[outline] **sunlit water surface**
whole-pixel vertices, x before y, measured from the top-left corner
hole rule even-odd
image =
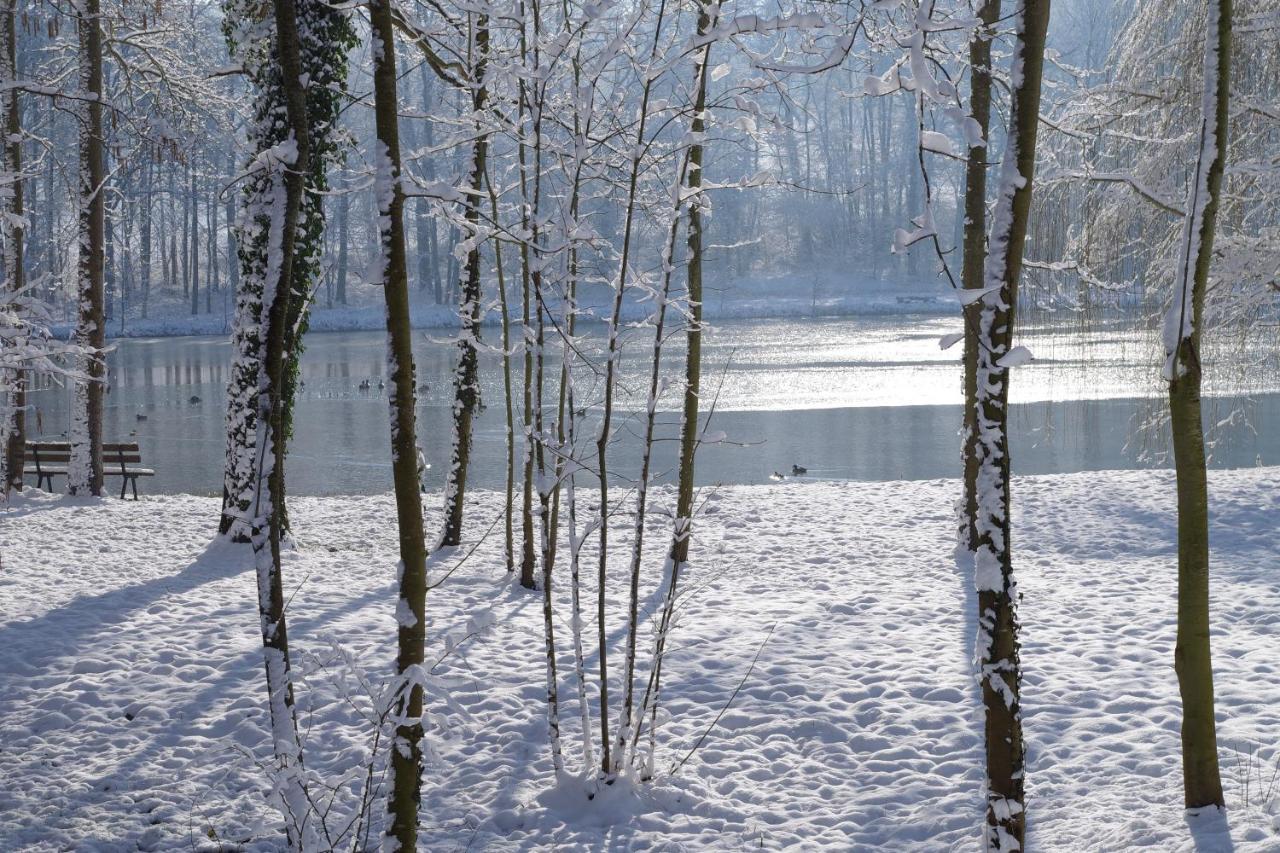
[[[701,448],[696,477],[700,483],[769,483],[774,472],[790,476],[793,463],[808,468],[808,477],[882,480],[950,477],[957,475],[961,345],[940,350],[939,337],[961,329],[959,319],[900,317],[726,321],[709,331],[704,349],[703,410],[716,409],[708,432],[725,433],[726,442]],[[1163,428],[1141,429],[1161,412],[1160,355],[1151,333],[1122,328],[1027,327],[1019,337],[1037,359],[1012,373],[1012,457],[1018,473],[1048,473],[1164,465]],[[105,420],[107,441],[136,438],[157,476],[142,488],[152,492],[218,493],[224,453],[224,400],[232,346],[221,337],[120,340],[109,356],[110,383]],[[384,332],[311,334],[302,364],[304,388],[298,401],[288,467],[289,490],[296,495],[374,493],[390,490],[388,405],[377,383],[386,374]],[[1280,390],[1271,361],[1246,366],[1241,353],[1207,353],[1209,424],[1231,421],[1212,430],[1212,464],[1221,468],[1280,463]],[[418,409],[420,441],[431,464],[429,487],[441,485],[450,435],[451,376],[456,347],[437,332],[416,331],[415,344],[419,381],[428,383]],[[636,476],[652,332],[635,330],[625,346],[614,470],[623,480]],[[471,484],[500,489],[505,483],[505,411],[500,356],[486,352],[482,366],[483,412],[477,422]],[[38,414],[33,431],[54,438],[66,432],[69,391],[54,386],[32,395]],[[684,351],[677,335],[663,355],[672,377],[659,414],[660,438],[675,437]],[[585,370],[577,381],[579,403],[588,406],[586,432],[593,430],[601,382]],[[559,373],[559,344],[549,335],[546,404],[553,408]],[[655,468],[667,480],[676,458],[674,440],[660,441]],[[513,383],[519,398],[521,359],[513,359]],[[599,339],[588,335],[584,345],[598,353]],[[495,343],[499,330],[485,328],[488,343]]]

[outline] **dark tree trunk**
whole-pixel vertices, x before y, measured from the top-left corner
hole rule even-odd
[[[81,128],[79,301],[76,342],[94,351],[82,363],[85,376],[76,382],[75,410],[72,414],[72,459],[68,479],[72,494],[102,495],[103,482],[102,451],[102,428],[105,364],[100,354],[105,344],[104,291],[105,213],[105,174],[102,115],[102,42],[99,0],[86,0],[78,25],[80,81],[87,103],[83,107],[84,124]]]
[[[1178,535],[1178,595],[1175,664],[1183,707],[1181,734],[1185,807],[1224,806],[1218,757],[1210,636],[1208,494],[1201,397],[1201,335],[1228,139],[1233,0],[1210,0],[1205,53],[1206,110],[1202,118],[1199,155],[1184,233],[1174,301],[1166,329],[1166,355],[1175,467],[1177,474]],[[1187,309],[1191,312],[1189,334],[1185,322]]]
[[[189,186],[190,230],[190,281],[191,315],[196,315],[199,310],[199,232],[198,215],[199,211],[196,170],[191,169]]]
[[[398,642],[397,671],[402,679],[410,679],[425,659],[426,551],[417,463],[414,370],[403,213],[404,195],[400,181],[401,163],[398,134],[398,109],[394,31],[390,0],[373,0],[370,6],[371,27],[376,40],[374,52],[374,86],[377,135],[384,162],[377,162],[381,254],[386,259],[382,279],[387,308],[392,455],[401,559]],[[403,852],[416,850],[421,795],[423,690],[418,681],[402,681],[398,689],[395,715],[398,721],[390,760],[391,766],[387,835]],[[390,194],[382,182],[391,182]]]
[[[348,253],[349,237],[350,197],[349,190],[344,190],[340,198],[338,209],[338,247],[336,281],[336,303],[343,305],[347,305],[347,281],[349,273],[349,257]]]
[[[14,182],[8,198],[8,209],[0,213],[9,214],[5,237],[5,251],[0,271],[8,279],[11,292],[18,293],[25,287],[24,268],[24,201],[22,180],[21,113],[17,88],[7,91],[3,120],[6,129],[3,147],[3,170]],[[0,483],[0,498],[11,489],[21,491],[23,484],[26,431],[26,373],[16,369],[9,379],[11,383],[7,401],[9,418],[3,464],[5,481]],[[0,47],[0,61],[4,64],[0,74],[0,82],[6,83],[17,80],[16,53],[16,0],[4,0],[0,10],[0,25],[3,29],[3,43]]]
[[[310,143],[305,91],[302,85],[299,39],[294,0],[274,0],[277,55],[288,123],[296,148],[294,160],[278,179],[284,185],[284,210],[279,219],[278,256],[266,265],[274,277],[265,283],[263,310],[266,316],[257,408],[259,428],[267,433],[256,441],[251,538],[257,569],[260,617],[275,756],[284,789],[288,843],[291,850],[306,850],[305,829],[308,813],[293,690],[281,561],[281,542],[284,531],[285,383],[289,316],[298,227],[310,154]],[[273,193],[267,204],[280,204]]]
[[[461,541],[467,477],[470,460],[474,416],[479,404],[478,352],[481,330],[481,277],[482,242],[477,240],[468,253],[463,273],[460,308],[461,330],[454,381],[453,429],[451,459],[445,485],[445,516],[440,546],[457,546]],[[468,227],[472,232],[479,227],[481,195],[484,184],[488,145],[488,136],[479,132],[472,146],[469,182],[470,193],[466,196],[464,214]],[[475,48],[477,58],[472,76],[475,83],[472,98],[472,112],[478,117],[486,107],[487,95],[484,79],[489,41],[488,17],[480,14],[476,22]]]
[[[985,737],[988,782],[987,843],[990,850],[1007,851],[1023,849],[1025,831],[1025,758],[1020,705],[1021,668],[1016,584],[1012,571],[1008,393],[1011,368],[1001,362],[1012,351],[1018,288],[1032,197],[1045,39],[1050,10],[1050,0],[1025,0],[1015,17],[1017,34],[1012,62],[1022,70],[1012,91],[1008,138],[994,215],[985,275],[987,287],[998,288],[981,300],[977,319],[979,339],[977,373],[979,488],[977,511],[978,544],[974,565],[979,607],[977,657],[985,711]]]
[[[963,252],[961,282],[965,289],[981,289],[984,285],[984,270],[986,259],[987,164],[990,158],[991,46],[994,25],[1000,16],[1001,0],[985,0],[977,13],[982,26],[974,31],[969,44],[970,80],[970,114],[980,129],[985,146],[969,147],[965,168],[965,187],[963,217]],[[977,302],[964,307],[965,324],[963,442],[962,457],[964,469],[964,501],[961,536],[967,551],[974,552],[978,546],[977,512],[978,443],[977,372],[979,342],[977,335],[980,307]]]
[[[142,193],[140,262],[141,318],[146,320],[151,280],[153,217],[153,196],[154,162],[149,157],[145,166],[145,185]]]

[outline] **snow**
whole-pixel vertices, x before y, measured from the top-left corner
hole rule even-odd
[[[950,156],[954,154],[953,146],[949,137],[945,134],[934,131],[923,131],[921,134],[921,146],[927,151]]]
[[[1216,166],[1221,169],[1219,143],[1226,139],[1218,125],[1219,56],[1221,51],[1231,49],[1220,41],[1219,24],[1222,11],[1219,0],[1210,0],[1207,5],[1200,140],[1194,180],[1190,192],[1176,266],[1173,297],[1162,322],[1162,338],[1165,350],[1165,360],[1161,375],[1171,382],[1185,373],[1185,366],[1179,362],[1183,341],[1193,339],[1195,328],[1195,301],[1197,269],[1203,262],[1202,255],[1212,251],[1212,224],[1210,206],[1215,200],[1210,176]]]
[[[1034,359],[1034,355],[1027,347],[1019,345],[1013,347],[996,361],[997,366],[1004,368],[1009,368],[1021,366],[1031,363]]]
[[[818,316],[901,315],[931,314],[955,316],[957,295],[944,283],[932,278],[917,280],[881,280],[840,270],[778,276],[708,276],[704,313],[708,319],[749,319]],[[220,313],[191,316],[186,301],[145,320],[130,316],[122,329],[118,318],[107,321],[107,338],[141,338],[225,334],[231,327],[231,318]],[[310,313],[308,332],[385,330],[385,303],[380,289],[368,294],[370,302],[345,306],[314,305]],[[458,304],[437,305],[420,302],[410,305],[413,328],[458,328]],[[606,299],[603,291],[580,295],[579,309],[607,315],[613,291],[609,288]],[[481,312],[483,325],[493,327],[501,322],[495,293],[486,292]],[[629,322],[648,318],[653,306],[627,300],[622,319]],[[50,330],[59,338],[67,338],[73,327],[68,321],[50,322]],[[558,299],[547,298],[552,312],[559,313]]]
[[[695,521],[687,590],[663,680],[670,720],[660,732],[655,785],[620,782],[588,804],[573,774],[554,784],[547,747],[540,593],[521,590],[505,573],[501,536],[493,533],[428,599],[428,731],[422,849],[692,849],[971,850],[980,844],[984,800],[979,701],[971,675],[973,584],[951,562],[958,481],[788,483],[723,488]],[[25,493],[0,520],[0,850],[279,850],[279,819],[264,798],[270,782],[256,764],[270,754],[251,554],[245,546],[208,542],[220,509],[216,498],[147,496],[140,503]],[[1099,472],[1015,480],[1014,559],[1020,579],[1028,775],[1028,850],[1278,851],[1280,801],[1244,803],[1240,757],[1255,749],[1265,778],[1280,759],[1280,585],[1274,520],[1280,507],[1275,468],[1211,472],[1214,644],[1222,761],[1230,812],[1186,817],[1181,807],[1178,695],[1173,670],[1175,572],[1174,489],[1172,472]],[[392,672],[396,623],[394,499],[387,496],[295,500],[290,504],[299,545],[284,567],[307,772],[349,783],[335,810],[347,818],[372,734],[349,659],[376,687]],[[569,744],[578,737],[577,692],[568,639],[560,635],[561,728]],[[776,627],[741,692],[678,775],[667,774],[723,709],[771,627]],[[501,494],[475,493],[471,533],[485,530],[500,511]],[[640,600],[653,593],[668,537],[652,535]],[[622,644],[625,595],[618,594],[610,634]],[[557,613],[569,614],[567,578],[556,584]],[[625,512],[611,520],[620,541],[631,533]],[[651,490],[659,509],[674,502],[673,490]],[[627,560],[610,568],[622,593]],[[469,547],[432,568],[440,577]]]

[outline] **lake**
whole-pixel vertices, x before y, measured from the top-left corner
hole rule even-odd
[[[699,451],[698,483],[764,483],[799,463],[811,478],[888,480],[946,478],[957,475],[961,344],[943,352],[938,338],[960,330],[960,320],[927,316],[868,317],[726,321],[709,330],[704,348],[704,411],[714,399],[716,411],[710,431],[726,433],[726,442]],[[1106,323],[1087,328],[1042,324],[1025,326],[1019,341],[1033,351],[1037,361],[1014,370],[1011,388],[1012,459],[1018,473],[1046,473],[1165,465],[1163,430],[1138,428],[1161,411],[1160,354],[1152,334]],[[110,387],[106,397],[105,434],[108,441],[136,438],[157,476],[142,487],[149,492],[219,493],[224,450],[224,399],[232,348],[225,337],[121,339],[108,356]],[[385,373],[385,332],[313,333],[308,337],[287,472],[291,494],[364,494],[390,491],[388,406],[378,383]],[[1206,353],[1208,423],[1214,425],[1211,465],[1224,468],[1280,464],[1280,391],[1272,358],[1247,368],[1237,353]],[[448,454],[454,346],[443,329],[414,332],[419,381],[429,385],[418,406],[420,442],[430,462],[429,486],[440,487]],[[636,476],[652,332],[633,330],[624,350],[617,432],[618,456],[610,465],[623,482]],[[500,489],[505,484],[504,411],[499,352],[482,357],[483,411],[477,421],[471,486]],[[67,430],[70,389],[53,387],[33,393],[32,434],[55,439]],[[683,353],[677,338],[663,355],[674,376],[659,411],[663,439],[676,436]],[[660,441],[655,469],[668,482],[676,459],[676,441]],[[598,382],[585,370],[578,382],[579,400],[590,407],[598,400]],[[551,359],[547,402],[555,401],[558,360]],[[585,347],[598,353],[600,340],[585,323]],[[513,359],[514,387],[519,397],[520,360]],[[486,327],[491,346],[500,332]]]

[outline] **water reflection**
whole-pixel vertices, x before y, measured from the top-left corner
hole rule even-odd
[[[958,324],[947,319],[902,317],[728,322],[710,333],[704,372],[707,402],[716,401],[715,431],[727,434],[727,443],[704,446],[698,462],[699,483],[765,483],[773,471],[789,472],[793,463],[808,467],[810,477],[861,479],[917,479],[955,476],[958,453],[959,347],[941,352],[936,341]],[[1148,446],[1138,426],[1160,410],[1159,361],[1147,336],[1106,329],[1087,332],[1030,328],[1023,339],[1038,360],[1014,374],[1012,451],[1017,471],[1030,473],[1123,468],[1163,463],[1160,445]],[[224,398],[232,347],[224,338],[122,340],[109,356],[110,384],[104,426],[109,440],[136,437],[150,466],[158,470],[151,491],[209,494],[219,492],[224,442]],[[385,336],[380,332],[312,334],[305,354],[288,475],[293,494],[380,493],[391,489],[387,401],[379,383],[385,374]],[[1266,427],[1280,415],[1280,395],[1249,378],[1255,395],[1242,405],[1229,371],[1218,366],[1219,391],[1227,395],[1211,401],[1208,420],[1213,424],[1239,409],[1250,418],[1216,430],[1212,464],[1225,467],[1280,463],[1280,436]],[[430,486],[441,486],[449,439],[453,344],[419,331],[415,336],[421,442],[431,463]],[[485,408],[476,422],[473,485],[500,489],[505,482],[505,418],[498,356],[484,355],[481,393]],[[623,480],[638,470],[639,405],[646,382],[647,340],[630,345],[623,364],[619,457],[613,466]],[[34,394],[36,432],[52,438],[66,431],[69,390],[51,386]],[[655,470],[669,473],[676,463],[675,441],[659,442]],[[579,398],[591,404],[599,390],[590,376],[579,381]],[[678,417],[660,416],[660,437],[674,439]],[[665,410],[673,410],[680,387],[675,382],[664,398]],[[677,344],[666,355],[677,368],[684,356]],[[559,372],[553,356],[547,375]],[[512,367],[519,388],[519,359]]]

